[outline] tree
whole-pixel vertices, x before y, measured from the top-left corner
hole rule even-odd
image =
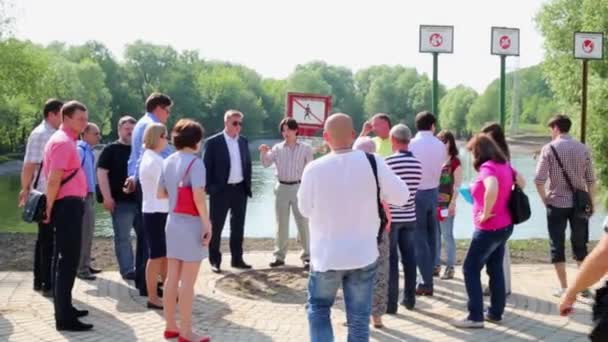
[[[457,137],[461,137],[465,134],[466,126],[466,116],[478,96],[475,90],[469,87],[460,85],[448,91],[447,93],[442,99],[439,105],[441,109],[440,119],[440,123],[443,128],[452,130],[456,135]]]

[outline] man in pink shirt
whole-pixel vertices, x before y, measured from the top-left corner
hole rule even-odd
[[[88,311],[75,309],[72,304],[72,290],[79,261],[81,240],[81,228],[84,209],[84,201],[87,191],[87,184],[85,175],[81,168],[79,155],[76,149],[76,140],[88,123],[88,115],[86,107],[77,101],[71,101],[64,104],[61,110],[63,123],[60,127],[51,137],[45,147],[43,163],[43,172],[47,181],[46,195],[47,201],[45,223],[53,222],[55,229],[55,247],[57,259],[55,268],[54,301],[56,327],[57,331],[84,331],[92,329],[93,325],[80,322],[78,318],[88,315]]]

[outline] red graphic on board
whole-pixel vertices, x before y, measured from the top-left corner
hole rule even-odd
[[[441,46],[443,42],[443,38],[441,34],[437,33],[433,33],[430,37],[429,40],[430,44],[434,47],[439,47]]]
[[[504,35],[500,37],[499,42],[500,47],[504,50],[510,48],[511,44],[511,39],[506,35]]]
[[[584,52],[590,54],[588,53],[592,53],[594,49],[594,44],[592,40],[587,39],[583,41],[582,47]]]

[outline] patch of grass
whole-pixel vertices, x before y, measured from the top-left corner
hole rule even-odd
[[[0,164],[10,161],[16,160],[20,160],[23,158],[23,154],[21,153],[13,152],[15,153],[8,153],[0,155]]]

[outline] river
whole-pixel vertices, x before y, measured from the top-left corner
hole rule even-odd
[[[260,163],[256,161],[253,166],[253,178],[252,182],[253,198],[248,202],[245,233],[246,237],[273,237],[275,229],[273,188],[274,182],[274,172],[272,168],[263,168]],[[530,199],[532,210],[532,218],[523,224],[516,226],[512,237],[513,239],[548,238],[546,222],[545,210],[534,189],[533,180],[536,161],[532,158],[532,154],[522,153],[514,153],[512,162],[519,172],[523,173],[528,183],[526,191]],[[0,232],[31,232],[36,231],[34,225],[25,223],[20,219],[21,211],[17,208],[16,201],[19,190],[19,175],[6,173],[0,176],[0,212]],[[457,204],[457,213],[454,230],[455,237],[459,239],[470,238],[472,231],[471,206],[460,198]],[[108,214],[98,204],[96,226],[96,234],[100,236],[112,236],[112,231],[111,221]],[[597,240],[602,234],[601,226],[605,213],[600,211],[592,217],[590,225],[590,236],[592,240]],[[467,154],[462,152],[465,181],[469,181],[475,174]],[[292,217],[290,233],[292,237],[296,236],[295,224]],[[262,141],[252,142],[252,147],[257,147]],[[257,161],[257,152],[252,152],[253,159]],[[229,229],[224,229],[224,235],[229,236]]]

